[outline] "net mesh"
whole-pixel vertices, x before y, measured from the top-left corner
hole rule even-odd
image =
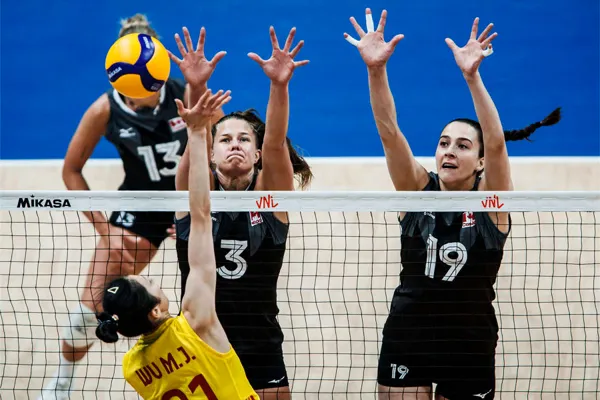
[[[346,399],[376,399],[378,358],[382,331],[400,272],[400,232],[397,210],[457,209],[481,211],[486,194],[447,195],[441,194],[401,197],[402,194],[345,193],[325,194],[303,193],[276,196],[278,210],[291,211],[286,255],[278,283],[279,320],[284,332],[284,355],[293,398]],[[551,398],[596,399],[600,392],[600,317],[598,302],[600,298],[600,208],[599,193],[551,193],[508,194],[501,197],[512,218],[512,229],[506,244],[503,262],[495,287],[497,296],[494,304],[500,327],[496,358],[496,399]],[[78,210],[88,209],[103,210],[133,209],[132,200],[142,210],[186,209],[185,193],[170,199],[146,194],[78,195],[71,193],[36,194],[37,198],[70,199],[68,206],[52,210],[42,203],[17,206],[17,201],[32,193],[3,194],[0,220],[0,399],[36,398],[56,370],[59,360],[59,332],[68,325],[67,310],[77,303],[98,235]],[[121,359],[134,340],[121,339],[116,345],[95,344],[76,370],[71,399],[135,399],[138,395],[123,381]],[[172,314],[179,312],[180,283],[174,241],[167,238],[143,274],[153,277],[168,295]],[[213,195],[214,209],[259,210],[263,193],[223,194]]]

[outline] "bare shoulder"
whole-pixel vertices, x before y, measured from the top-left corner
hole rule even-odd
[[[103,94],[99,97],[91,104],[86,112],[87,115],[97,121],[108,121],[110,114],[110,104],[107,92]]]
[[[110,104],[109,100],[108,95],[107,93],[103,93],[90,107],[90,108],[94,108],[96,111],[109,114],[110,112]]]

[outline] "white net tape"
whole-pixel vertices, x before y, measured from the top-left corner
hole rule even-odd
[[[367,212],[390,211],[536,211],[600,211],[600,192],[449,192],[275,192],[248,192],[216,191],[211,193],[211,208],[215,211],[292,211],[300,212],[321,211],[333,212],[340,211],[363,211]],[[107,192],[91,191],[2,191],[0,197],[0,210],[49,210],[54,209],[80,211],[94,210],[113,211],[125,210],[132,211],[182,211],[189,210],[188,192],[155,192],[147,191],[123,192],[111,191]]]

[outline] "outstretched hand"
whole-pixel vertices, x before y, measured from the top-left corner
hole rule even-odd
[[[371,11],[368,7],[366,10],[366,20],[367,32],[365,32],[357,22],[354,17],[350,17],[350,21],[354,27],[361,40],[357,40],[345,32],[344,37],[348,42],[357,47],[367,67],[377,67],[385,65],[393,53],[397,45],[405,36],[400,34],[393,37],[389,42],[385,42],[384,35],[384,30],[387,18],[387,11],[383,10],[376,30],[375,30]]]
[[[225,104],[231,100],[231,91],[224,92],[220,90],[213,95],[209,88],[200,98],[196,104],[190,109],[186,108],[181,100],[175,99],[177,106],[179,116],[183,119],[191,131],[195,131],[208,126],[215,112]]]
[[[493,27],[491,22],[477,38],[479,20],[478,16],[474,21],[472,28],[470,37],[467,43],[464,47],[458,47],[452,39],[446,37],[445,41],[453,53],[457,64],[465,77],[471,77],[476,74],[483,59],[493,53],[491,42],[496,38],[498,34],[494,33],[488,37],[489,34]]]
[[[183,31],[186,47],[182,42],[179,34],[175,34],[175,39],[182,58],[180,59],[169,51],[169,56],[179,67],[187,83],[193,86],[205,85],[214,71],[219,61],[226,55],[226,51],[219,51],[210,61],[206,57],[204,51],[206,32],[204,27],[201,28],[200,34],[196,49],[194,50],[189,31],[186,27],[183,27]]]
[[[288,36],[283,49],[280,48],[273,25],[270,28],[270,36],[273,50],[271,56],[268,60],[264,60],[255,53],[248,53],[249,58],[257,62],[261,67],[269,79],[275,84],[287,84],[290,80],[294,72],[295,68],[303,66],[309,63],[309,60],[293,61],[304,44],[303,39],[290,51],[297,28],[292,28]]]

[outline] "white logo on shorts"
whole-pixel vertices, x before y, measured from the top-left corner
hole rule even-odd
[[[475,394],[472,396],[477,397],[481,397],[479,398],[484,399],[492,390],[491,388],[489,391],[485,393]]]
[[[268,383],[272,383],[276,384],[282,381],[285,377],[285,375],[279,379],[275,379],[268,382]]]
[[[121,211],[118,216],[116,222],[116,224],[118,224],[126,228],[129,228],[133,226],[135,219],[135,215],[134,215],[130,213]]]

